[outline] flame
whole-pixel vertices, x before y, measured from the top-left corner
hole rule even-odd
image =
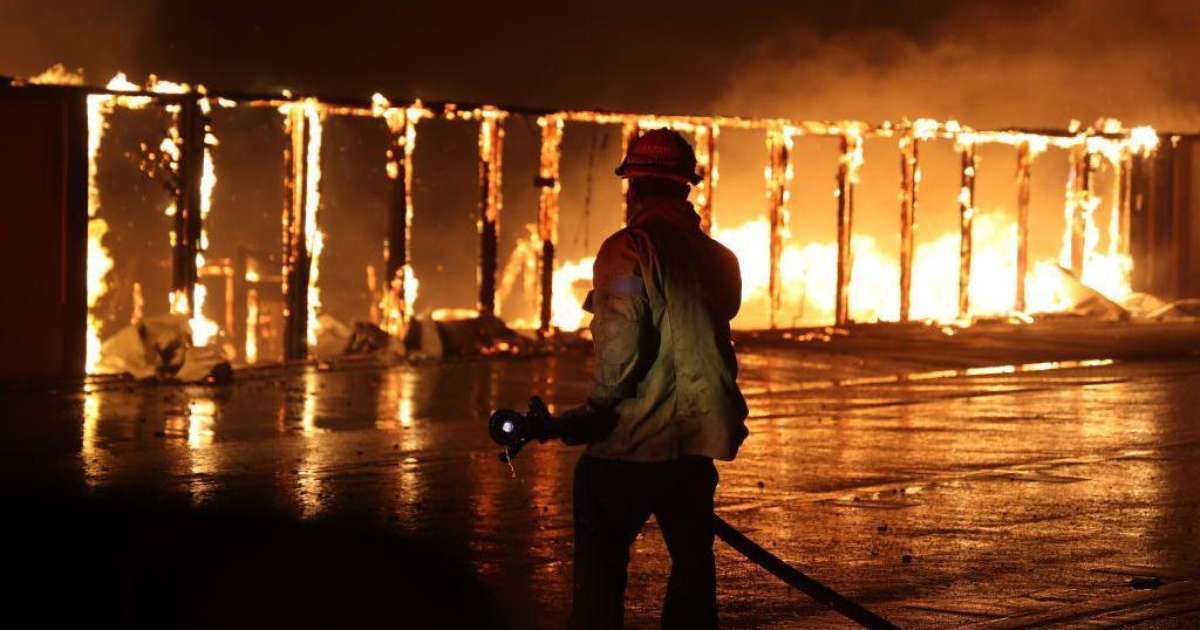
[[[110,290],[105,278],[115,265],[111,254],[102,242],[108,230],[107,222],[98,216],[101,202],[97,178],[98,170],[97,161],[102,140],[108,128],[107,118],[118,105],[131,109],[142,109],[152,102],[151,97],[104,94],[91,94],[86,97],[86,105],[88,125],[88,218],[87,273],[87,300],[88,310],[86,339],[85,372],[95,373],[100,365],[101,333],[102,320],[95,310],[99,301]],[[108,90],[119,92],[140,92],[140,86],[129,81],[124,73],[118,73],[105,85]],[[73,81],[57,66],[33,79],[51,81]]]
[[[500,276],[497,291],[497,304],[504,304],[520,280],[524,295],[532,309],[537,309],[539,249],[541,242],[538,235],[537,226],[533,224],[526,224],[526,236],[518,240]],[[519,327],[537,327],[519,319],[515,324]]]
[[[87,275],[87,303],[88,307],[85,368],[88,373],[95,372],[100,362],[101,341],[100,336],[101,320],[94,310],[100,298],[108,292],[108,286],[104,278],[113,267],[113,261],[106,247],[101,243],[108,229],[106,221],[98,218],[90,218],[88,224]]]
[[[401,166],[403,166],[403,192],[407,210],[405,232],[406,237],[410,237],[412,230],[413,202],[412,192],[413,158],[417,137],[416,123],[422,118],[432,116],[419,99],[407,107],[394,107],[382,94],[376,93],[372,95],[372,115],[383,119],[394,138],[392,147],[388,149],[386,171],[389,180],[401,179]],[[419,284],[411,264],[405,263],[397,273],[397,277],[389,278],[388,283],[389,290],[383,292],[379,307],[384,316],[384,326],[390,335],[400,334],[402,323],[410,320],[413,315],[415,302],[418,296]],[[401,291],[402,304],[397,303],[396,295]],[[410,243],[405,242],[405,251],[411,251]],[[397,244],[387,243],[389,250]]]
[[[204,137],[198,140],[203,143],[199,206],[201,230],[194,260],[195,268],[200,271],[206,264],[205,253],[208,248],[208,237],[205,225],[212,206],[212,196],[217,181],[212,150],[219,142],[206,122],[204,129]],[[198,347],[207,346],[220,331],[220,326],[204,314],[204,308],[207,288],[198,280],[193,287],[194,304],[190,304],[184,291],[176,291],[168,296],[171,314],[189,317],[193,345]],[[159,150],[170,159],[171,168],[178,175],[184,141],[179,128],[179,105],[167,105],[166,110],[172,114],[172,123],[159,146]],[[150,75],[147,82],[147,89],[153,92],[167,94],[181,94],[191,92],[189,84],[160,80],[154,75]],[[165,216],[173,217],[178,210],[173,200],[164,211]],[[169,233],[169,242],[173,248],[179,237],[173,227]],[[201,99],[199,105],[206,114],[212,108],[207,99]]]
[[[250,289],[247,293],[247,304],[245,350],[245,359],[247,364],[253,364],[257,362],[258,358],[258,348],[257,339],[259,316],[258,294],[256,289]]]
[[[217,323],[203,315],[203,311],[207,290],[204,284],[198,282],[194,287],[195,303],[192,317],[189,322],[192,333],[193,345],[198,346],[205,346],[219,333],[219,327]]]
[[[159,79],[156,75],[150,74],[147,79],[146,88],[149,91],[162,94],[183,94],[191,92],[191,86],[186,83],[178,83]]]
[[[405,303],[410,311],[415,303],[418,297],[419,286],[420,282],[416,277],[411,265],[404,266],[404,293]],[[410,312],[408,316],[412,316]]]
[[[580,283],[590,288],[593,277],[593,269],[594,257],[586,257],[577,261],[567,261],[557,265],[553,275],[552,315],[551,324],[561,330],[572,331],[581,329],[590,316],[582,307],[582,299],[576,294],[575,287]]]
[[[439,308],[433,310],[430,315],[431,320],[439,322],[476,319],[480,316],[480,312],[476,309],[470,308]]]
[[[219,331],[219,327],[217,323],[200,315],[193,314],[202,312],[205,301],[207,290],[203,283],[198,283],[194,286],[195,306],[194,310],[190,305],[186,291],[182,290],[175,290],[168,295],[169,307],[169,312],[173,315],[188,317],[188,325],[191,332],[193,346],[201,347],[207,345]]]
[[[87,98],[89,180],[88,212],[89,220],[88,233],[87,348],[85,366],[87,373],[95,372],[100,362],[100,320],[95,311],[96,304],[109,290],[104,278],[114,265],[110,252],[104,247],[102,240],[108,229],[107,223],[99,217],[100,197],[97,181],[97,160],[102,139],[108,127],[107,116],[118,106],[130,109],[142,109],[154,102],[152,96],[115,94],[91,94]],[[205,346],[219,330],[219,326],[202,313],[206,292],[204,285],[196,283],[194,309],[183,292],[174,292],[168,296],[170,313],[191,316],[189,323],[195,346]],[[205,129],[200,206],[202,227],[212,207],[212,194],[217,180],[211,149],[218,141],[207,125]],[[178,125],[179,104],[167,104],[165,110],[173,115],[173,120],[158,148],[177,172],[181,153],[182,139]],[[144,90],[160,94],[185,94],[193,91],[191,85],[162,80],[150,74]],[[106,89],[115,92],[139,92],[144,88],[129,80],[125,73],[118,72],[106,85]],[[33,79],[60,83],[73,81],[72,75],[58,65]],[[207,232],[202,228],[195,261],[197,270],[205,265],[204,252],[208,246]],[[174,216],[178,209],[173,201],[164,210],[165,216]],[[202,99],[199,106],[207,113],[212,106],[208,99]],[[172,229],[168,235],[171,246],[175,245],[178,236]],[[195,91],[202,94],[206,91],[203,86],[197,86]],[[221,106],[230,106],[219,99]]]
[[[1151,153],[1158,147],[1159,141],[1159,137],[1154,129],[1148,126],[1139,126],[1130,130],[1129,139],[1129,148],[1135,154],[1145,157]]]
[[[200,178],[200,206],[201,226],[200,239],[195,257],[195,266],[198,271],[205,266],[205,253],[209,247],[206,225],[212,206],[212,196],[217,181],[212,150],[219,143],[207,124],[205,130],[201,180]],[[204,308],[207,289],[201,282],[197,282],[194,287],[195,303],[190,324],[192,330],[193,344],[197,346],[206,346],[220,331],[219,325],[204,314]]]
[[[1018,226],[1013,218],[998,210],[971,206],[973,250],[969,291],[972,317],[1011,316],[1029,322],[1025,313],[1015,313]],[[826,324],[833,320],[836,284],[837,245],[832,242],[786,243],[780,256],[782,324],[803,325]],[[1096,214],[1102,200],[1091,190],[1075,191],[1066,204],[1081,203],[1085,222],[1083,284],[1118,302],[1130,295],[1131,261],[1121,225],[1122,206],[1119,196],[1114,193],[1109,217],[1107,249],[1103,249]],[[960,261],[960,233],[951,231],[915,248],[911,310],[912,318],[942,324],[958,323],[958,282],[946,278],[945,269],[957,269]],[[849,289],[851,318],[857,322],[892,321],[899,318],[898,262],[880,251],[874,238],[855,234],[852,277]],[[762,327],[768,325],[770,260],[770,224],[764,217],[729,228],[713,225],[713,236],[737,254],[743,277],[743,313],[739,327]],[[962,132],[958,143],[1001,142],[1012,145],[1028,144],[1031,158],[1050,147],[1071,148],[1083,142],[1090,160],[1108,160],[1121,176],[1129,155],[1153,150],[1158,135],[1150,128],[1139,128],[1120,140],[1088,136],[1053,138],[1014,132]],[[1073,291],[1055,259],[1033,261],[1025,282],[1027,313],[1063,312],[1074,307]],[[577,330],[587,320],[574,287],[591,279],[592,258],[560,262],[554,273],[553,325],[562,330]],[[856,177],[863,158],[856,128],[849,126],[846,133],[852,139],[844,159],[850,179]],[[916,122],[914,134],[932,138],[936,122]],[[523,249],[527,256],[539,250],[539,242]],[[1064,235],[1064,248],[1070,245],[1070,223]],[[960,192],[961,200],[968,200],[969,192]],[[1069,250],[1059,254],[1069,261]],[[517,270],[526,265],[509,263]]]
[[[788,142],[793,134],[811,133],[844,137],[846,147],[841,164],[846,183],[858,183],[863,159],[863,139],[869,135],[887,137],[905,130],[912,139],[954,138],[961,148],[983,142],[1027,146],[1030,158],[1052,147],[1079,151],[1089,171],[1097,172],[1103,160],[1112,165],[1119,179],[1127,174],[1131,155],[1146,156],[1158,146],[1159,136],[1151,127],[1124,128],[1118,119],[1101,119],[1089,127],[1072,120],[1070,136],[1040,135],[1014,131],[975,131],[954,121],[918,120],[898,126],[887,123],[873,127],[856,121],[827,123],[642,116],[588,112],[561,112],[538,118],[543,132],[538,233],[523,255],[537,261],[542,241],[555,241],[558,204],[558,148],[564,120],[623,124],[626,131],[665,126],[715,138],[721,125],[750,128],[759,123],[777,126]],[[1105,237],[1097,221],[1101,198],[1073,172],[1064,209],[1069,219],[1058,261],[1067,267],[1074,258],[1084,284],[1117,301],[1130,294],[1129,277],[1132,266],[1121,198],[1114,194],[1107,227],[1107,249],[1100,248]],[[974,249],[971,264],[971,315],[1012,314],[1015,297],[1016,226],[1002,214],[983,211],[965,186],[958,197],[970,219]],[[832,316],[838,253],[836,243],[783,244],[779,255],[781,300],[794,315],[793,322],[816,322]],[[851,317],[859,322],[898,319],[898,264],[880,252],[873,238],[854,234],[850,296]],[[305,166],[305,242],[309,255],[308,342],[315,345],[320,311],[319,262],[325,239],[318,225],[322,116],[339,109],[309,99],[285,104],[282,111],[300,107],[310,130]],[[912,316],[930,321],[951,322],[957,318],[958,284],[937,279],[948,268],[958,267],[960,234],[950,232],[916,248],[913,254]],[[764,218],[724,230],[713,226],[713,235],[736,252],[743,266],[744,302],[770,304],[770,261],[762,254],[772,250],[771,229],[786,239],[788,191],[785,184],[779,194],[779,216],[774,227]],[[89,97],[89,153],[93,167],[92,190],[89,199],[89,311],[106,289],[103,278],[113,263],[100,242],[108,226],[95,215],[100,203],[94,187],[95,158],[104,128],[103,116],[115,103],[138,109],[151,101],[145,94],[106,94]],[[552,325],[565,331],[581,328],[587,317],[579,304],[578,285],[590,282],[592,258],[559,262],[553,274]],[[1053,261],[1036,261],[1026,280],[1026,305],[1029,312],[1070,309],[1062,273]],[[370,111],[402,135],[403,156],[409,159],[415,141],[415,121],[434,114],[419,103],[399,108],[375,93]],[[441,114],[449,120],[480,120],[486,130],[498,124],[504,113],[490,108],[463,110],[447,104]],[[210,150],[217,139],[206,132],[201,214],[207,216],[216,179]],[[216,325],[202,316],[205,288],[197,286],[192,324],[198,340],[211,338]],[[711,201],[716,182],[716,157],[704,149],[698,157],[703,167],[712,167],[711,184],[698,191],[696,199],[703,207]],[[158,93],[182,94],[194,91],[189,85],[164,81],[150,75],[146,90]],[[415,302],[418,284],[408,265],[402,276],[408,309]],[[120,73],[107,86],[116,93],[141,90]],[[89,366],[93,366],[93,344],[98,355],[97,321],[89,314]],[[74,81],[61,66],[31,80]],[[169,136],[159,149],[175,160],[180,146]],[[765,171],[766,179],[786,181],[793,173],[789,162],[783,172]],[[480,138],[481,155],[492,154],[493,134],[484,132]],[[202,232],[196,265],[203,265],[208,233]],[[173,295],[172,309],[187,309],[187,300]],[[400,177],[395,159],[387,165],[390,178]],[[514,267],[523,273],[537,266],[526,260]],[[228,104],[220,99],[202,99],[203,107]],[[515,281],[506,268],[501,293]],[[1071,232],[1077,216],[1083,236]]]
[[[308,142],[303,148],[306,154],[293,156],[295,160],[303,159],[305,164],[303,180],[304,190],[304,236],[309,268],[307,294],[306,340],[310,347],[315,346],[320,329],[318,318],[321,308],[319,281],[320,277],[320,257],[323,251],[325,235],[318,223],[320,203],[321,151],[325,110],[319,101],[309,98],[283,105],[278,109],[285,117],[285,129],[289,133],[294,133],[293,116],[301,116],[308,128]],[[294,144],[294,150],[300,150],[300,145]]]
[[[82,68],[74,71],[69,70],[61,63],[57,63],[47,69],[41,73],[26,80],[29,84],[52,85],[66,85],[79,86],[84,84],[84,77]]]
[[[321,162],[320,158],[323,130],[322,112],[316,101],[310,100],[303,103],[304,115],[308,122],[309,130],[309,138],[306,157],[307,165],[305,181],[305,237],[310,266],[307,293],[307,336],[309,347],[316,346],[319,329],[318,317],[321,307],[319,284],[320,257],[324,247],[324,232],[320,230],[318,223],[318,214],[320,203]]]
[[[87,373],[95,372],[100,362],[101,341],[100,336],[101,321],[96,311],[97,302],[108,292],[106,277],[115,264],[110,253],[103,243],[103,238],[108,230],[107,222],[98,216],[100,205],[100,194],[97,179],[97,159],[102,138],[108,126],[106,118],[113,108],[113,97],[108,95],[89,95],[86,99],[88,130],[87,150],[88,154],[88,207],[87,276],[87,321],[85,367]]]
[[[557,263],[552,277],[551,326],[563,331],[576,331],[584,327],[590,316],[582,307],[583,297],[577,287],[592,287],[594,257],[586,257],[575,261],[562,261]],[[527,225],[528,235],[518,241],[503,272],[497,293],[497,303],[503,303],[517,284],[520,276],[525,294],[535,311],[540,298],[537,288],[542,242],[537,225]],[[535,329],[539,327],[537,319],[513,319],[509,324],[516,329]]]

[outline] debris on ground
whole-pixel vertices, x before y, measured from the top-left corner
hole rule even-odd
[[[1086,285],[1071,271],[1059,265],[1052,267],[1057,270],[1061,279],[1060,285],[1063,299],[1073,306],[1063,314],[1110,321],[1129,321],[1132,317],[1130,311],[1098,291]],[[1053,317],[1060,314],[1039,314],[1039,317]]]
[[[1166,322],[1191,322],[1200,321],[1200,299],[1185,299],[1165,304],[1147,315],[1147,319]]]
[[[462,318],[448,318],[419,316],[413,320],[404,338],[404,346],[407,353],[419,358],[440,358],[448,356],[466,356],[504,354],[519,354],[531,352],[537,348],[537,339],[531,335],[524,335],[508,327],[503,320],[489,314],[475,315]]]
[[[102,344],[99,368],[103,372],[128,374],[139,380],[156,379],[197,383],[202,382],[225,382],[232,378],[232,368],[222,348],[215,344],[202,347],[193,346],[190,325],[186,317],[171,315],[144,319],[121,330]]]
[[[404,347],[402,343],[393,344],[391,336],[380,327],[371,322],[354,322],[354,327],[344,351],[346,355],[368,354],[390,350],[394,350],[403,355]]]

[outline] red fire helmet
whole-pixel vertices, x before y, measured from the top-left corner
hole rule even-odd
[[[626,178],[645,176],[665,178],[689,184],[697,184],[701,178],[696,172],[697,163],[694,151],[687,141],[679,133],[670,129],[662,128],[649,131],[631,141],[626,156],[615,172],[619,177]]]

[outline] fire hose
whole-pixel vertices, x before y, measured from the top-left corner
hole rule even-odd
[[[878,629],[894,629],[899,627],[797,569],[757,544],[714,513],[713,522],[715,535],[748,559],[819,603],[867,628]],[[531,441],[544,442],[554,438],[562,438],[567,423],[554,419],[541,399],[534,397],[530,400],[529,411],[525,414],[509,409],[499,409],[489,418],[489,434],[494,441],[506,449],[500,455],[500,460],[510,464],[521,448]]]

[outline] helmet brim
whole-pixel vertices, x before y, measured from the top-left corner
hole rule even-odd
[[[663,168],[659,166],[622,163],[615,171],[616,176],[626,179],[640,177],[653,177],[671,180],[690,185],[698,184],[702,178],[694,172],[686,173]]]

